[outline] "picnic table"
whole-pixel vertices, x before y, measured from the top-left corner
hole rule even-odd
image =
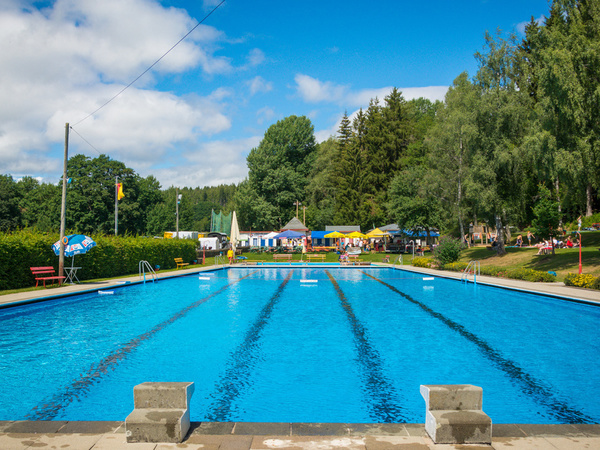
[[[64,283],[74,284],[76,279],[76,283],[80,283],[80,281],[76,275],[77,271],[83,267],[76,267],[70,266],[72,267],[66,267],[64,268],[66,275],[66,277]]]

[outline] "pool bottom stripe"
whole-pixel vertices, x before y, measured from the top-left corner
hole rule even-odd
[[[522,392],[539,404],[547,408],[552,416],[566,423],[596,423],[596,420],[556,398],[551,389],[544,387],[544,383],[528,373],[511,360],[502,356],[501,352],[492,347],[488,342],[469,331],[463,326],[403,292],[382,280],[362,270],[365,275],[382,284],[412,303],[416,305],[431,316],[439,320],[478,347],[480,351],[512,380],[519,384]]]
[[[117,365],[126,358],[142,344],[152,338],[157,333],[186,315],[192,310],[258,271],[254,271],[224,286],[207,296],[191,304],[157,325],[149,331],[127,342],[112,352],[96,364],[94,364],[76,380],[59,392],[40,405],[34,407],[26,417],[27,420],[52,420],[65,408],[76,399],[80,399],[87,394],[92,386],[109,370],[114,370]]]
[[[350,324],[358,354],[358,360],[366,377],[366,390],[369,397],[373,421],[381,423],[400,423],[409,421],[394,398],[397,394],[391,382],[385,377],[382,362],[379,353],[372,346],[369,341],[366,330],[354,313],[353,309],[340,286],[328,270],[325,271],[342,304],[343,309]]]
[[[233,403],[251,383],[250,369],[252,360],[256,358],[258,343],[262,336],[262,332],[269,323],[272,313],[286,286],[291,279],[294,271],[291,270],[267,303],[263,308],[254,322],[247,332],[243,341],[232,354],[227,369],[214,390],[215,393],[210,396],[217,399],[208,407],[207,417],[211,422],[224,422],[229,421]]]

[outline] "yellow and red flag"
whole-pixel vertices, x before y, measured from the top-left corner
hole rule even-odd
[[[117,183],[117,199],[120,200],[125,196],[123,192],[123,187],[122,183]]]

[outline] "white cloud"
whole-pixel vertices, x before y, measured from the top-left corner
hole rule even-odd
[[[259,135],[248,138],[228,141],[215,141],[202,144],[193,151],[189,151],[182,155],[186,162],[182,167],[175,167],[152,169],[151,173],[159,179],[164,188],[171,185],[178,186],[189,186],[194,187],[199,186],[238,183],[247,177],[248,170],[246,163],[246,157],[250,150],[258,145],[262,139]]]
[[[52,151],[63,146],[65,122],[70,122],[81,135],[100,151],[137,169],[154,165],[177,145],[190,145],[199,138],[214,135],[230,128],[231,123],[225,112],[231,93],[228,89],[217,89],[208,96],[180,96],[151,89],[154,83],[152,72],[166,74],[181,73],[199,66],[206,76],[233,71],[230,59],[213,55],[216,43],[224,38],[223,33],[212,27],[201,25],[133,86],[92,117],[74,125],[115,95],[128,83],[154,62],[197,23],[184,10],[164,7],[152,0],[103,0],[58,0],[46,9],[40,10],[28,7],[28,0],[0,4],[0,165],[2,172],[16,175],[49,174],[50,179],[61,175],[62,160]],[[96,152],[77,136],[72,134],[70,154],[77,152],[97,156]]]
[[[273,88],[273,82],[267,82],[264,78],[260,76],[256,76],[251,80],[248,81],[247,84],[250,90],[250,95],[254,95],[258,93],[265,93],[271,91]]]
[[[311,103],[326,102],[333,102],[338,103],[344,99],[348,90],[347,86],[337,85],[331,82],[323,82],[307,75],[298,74],[295,76],[296,88],[298,93],[304,101]]]
[[[248,56],[248,63],[249,67],[255,67],[261,64],[265,61],[266,58],[263,51],[257,48],[251,50]]]
[[[266,122],[270,122],[275,116],[275,110],[269,107],[263,107],[256,112],[257,120],[257,124],[261,125]]]
[[[345,107],[368,107],[369,103],[371,99],[378,98],[381,102],[390,92],[393,87],[386,87],[353,91],[348,86],[342,85],[338,85],[332,82],[323,82],[307,75],[299,74],[295,76],[296,87],[296,91],[305,102],[310,103],[326,102],[339,104]],[[424,87],[397,88],[402,92],[403,96],[406,100],[422,97],[426,98],[432,101],[444,99],[448,86],[431,86]]]

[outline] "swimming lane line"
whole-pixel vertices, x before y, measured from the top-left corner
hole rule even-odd
[[[439,320],[451,329],[455,331],[472,343],[494,364],[503,371],[512,380],[518,382],[521,391],[538,403],[547,408],[554,417],[566,423],[596,423],[595,419],[590,417],[555,397],[551,389],[544,387],[542,381],[537,379],[528,373],[514,362],[504,356],[487,342],[468,330],[462,325],[447,317],[382,280],[362,271],[365,275],[382,284],[412,303],[416,305],[431,316]]]
[[[342,304],[343,309],[350,324],[358,354],[358,360],[366,377],[366,383],[365,387],[371,403],[372,417],[375,422],[386,423],[394,423],[409,422],[398,403],[394,398],[397,394],[392,384],[384,374],[383,365],[379,354],[370,343],[365,328],[355,314],[343,291],[335,279],[327,269],[325,271]]]
[[[209,407],[207,417],[210,421],[219,422],[231,421],[230,415],[233,403],[250,384],[250,362],[256,355],[256,348],[264,330],[270,319],[274,309],[292,276],[294,269],[288,274],[268,302],[263,308],[254,322],[247,332],[242,343],[237,348],[230,357],[227,369],[217,385],[214,394],[210,396],[217,398]]]
[[[192,310],[258,271],[254,271],[224,286],[207,296],[191,304],[157,325],[149,331],[127,342],[112,352],[97,363],[92,365],[87,371],[82,374],[62,391],[57,393],[40,405],[34,407],[25,417],[29,420],[52,420],[66,407],[76,399],[86,395],[91,387],[110,369],[114,370],[116,366],[143,343],[151,339],[157,333],[186,315]]]

